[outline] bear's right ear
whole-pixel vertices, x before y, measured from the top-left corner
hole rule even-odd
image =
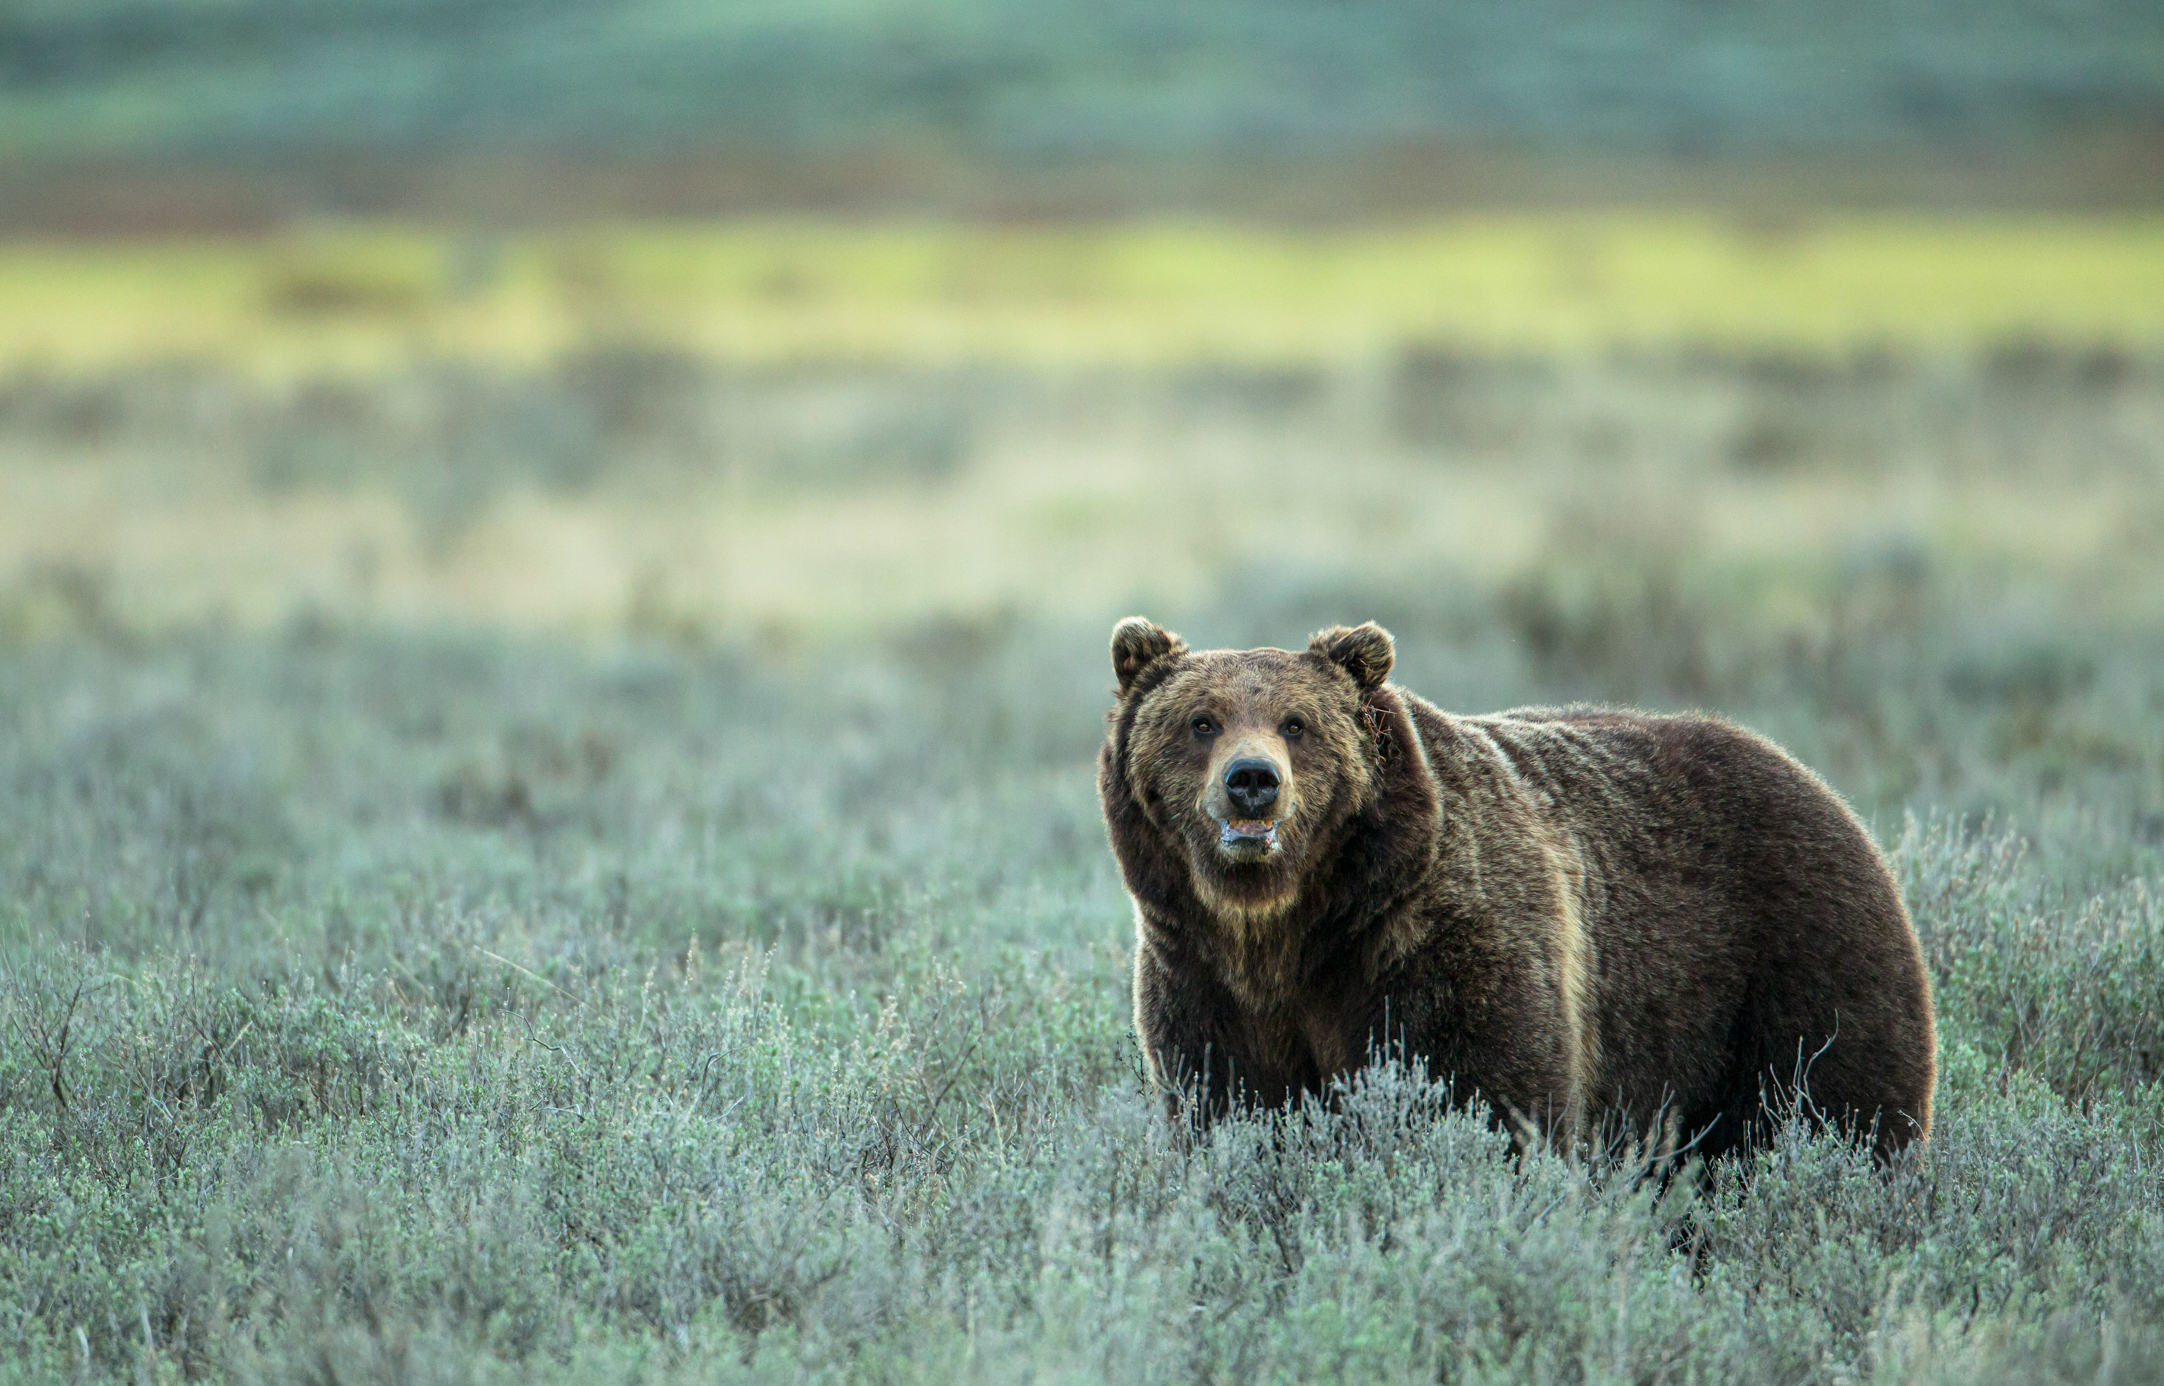
[[[1159,660],[1186,652],[1187,646],[1183,640],[1144,617],[1130,616],[1117,623],[1111,638],[1111,656],[1121,695],[1126,694],[1140,674]]]

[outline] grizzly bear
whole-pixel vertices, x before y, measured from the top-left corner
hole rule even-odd
[[[1328,1088],[1380,1052],[1405,1055],[1527,1137],[1563,1143],[1642,1138],[1709,1156],[1759,1141],[1785,1111],[1870,1141],[1882,1161],[1929,1134],[1935,1067],[1933,998],[1916,937],[1887,864],[1859,820],[1821,780],[1763,737],[1710,717],[1571,708],[1454,716],[1391,684],[1393,638],[1375,623],[1321,631],[1302,653],[1273,649],[1194,651],[1154,622],[1132,616],[1117,625],[1110,646],[1119,688],[1098,775],[1110,840],[1135,909],[1134,1017],[1147,1071],[1173,1111],[1205,1122],[1237,1103],[1277,1104]]]

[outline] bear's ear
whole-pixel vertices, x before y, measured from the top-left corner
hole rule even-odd
[[[1310,653],[1339,665],[1351,676],[1364,695],[1384,684],[1394,664],[1394,641],[1385,629],[1371,621],[1354,628],[1332,627],[1316,634],[1309,645]]]
[[[1111,655],[1121,694],[1125,694],[1142,672],[1159,660],[1186,652],[1187,646],[1183,640],[1144,617],[1130,616],[1117,623],[1111,638]]]

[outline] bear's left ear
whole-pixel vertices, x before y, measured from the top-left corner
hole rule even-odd
[[[1352,677],[1362,694],[1372,692],[1385,682],[1394,664],[1394,641],[1385,629],[1371,621],[1354,628],[1332,627],[1316,634],[1311,641],[1308,652],[1341,666]]]
[[[1142,616],[1130,616],[1119,622],[1111,637],[1111,655],[1121,695],[1125,695],[1139,675],[1158,660],[1184,653],[1188,647],[1182,639]]]

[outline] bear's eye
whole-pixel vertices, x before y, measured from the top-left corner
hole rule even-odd
[[[1304,722],[1299,717],[1291,717],[1286,719],[1282,726],[1282,734],[1288,739],[1298,739],[1306,730]]]
[[[1197,714],[1191,721],[1191,728],[1194,734],[1199,737],[1207,737],[1215,735],[1218,729],[1215,719],[1208,714]]]

